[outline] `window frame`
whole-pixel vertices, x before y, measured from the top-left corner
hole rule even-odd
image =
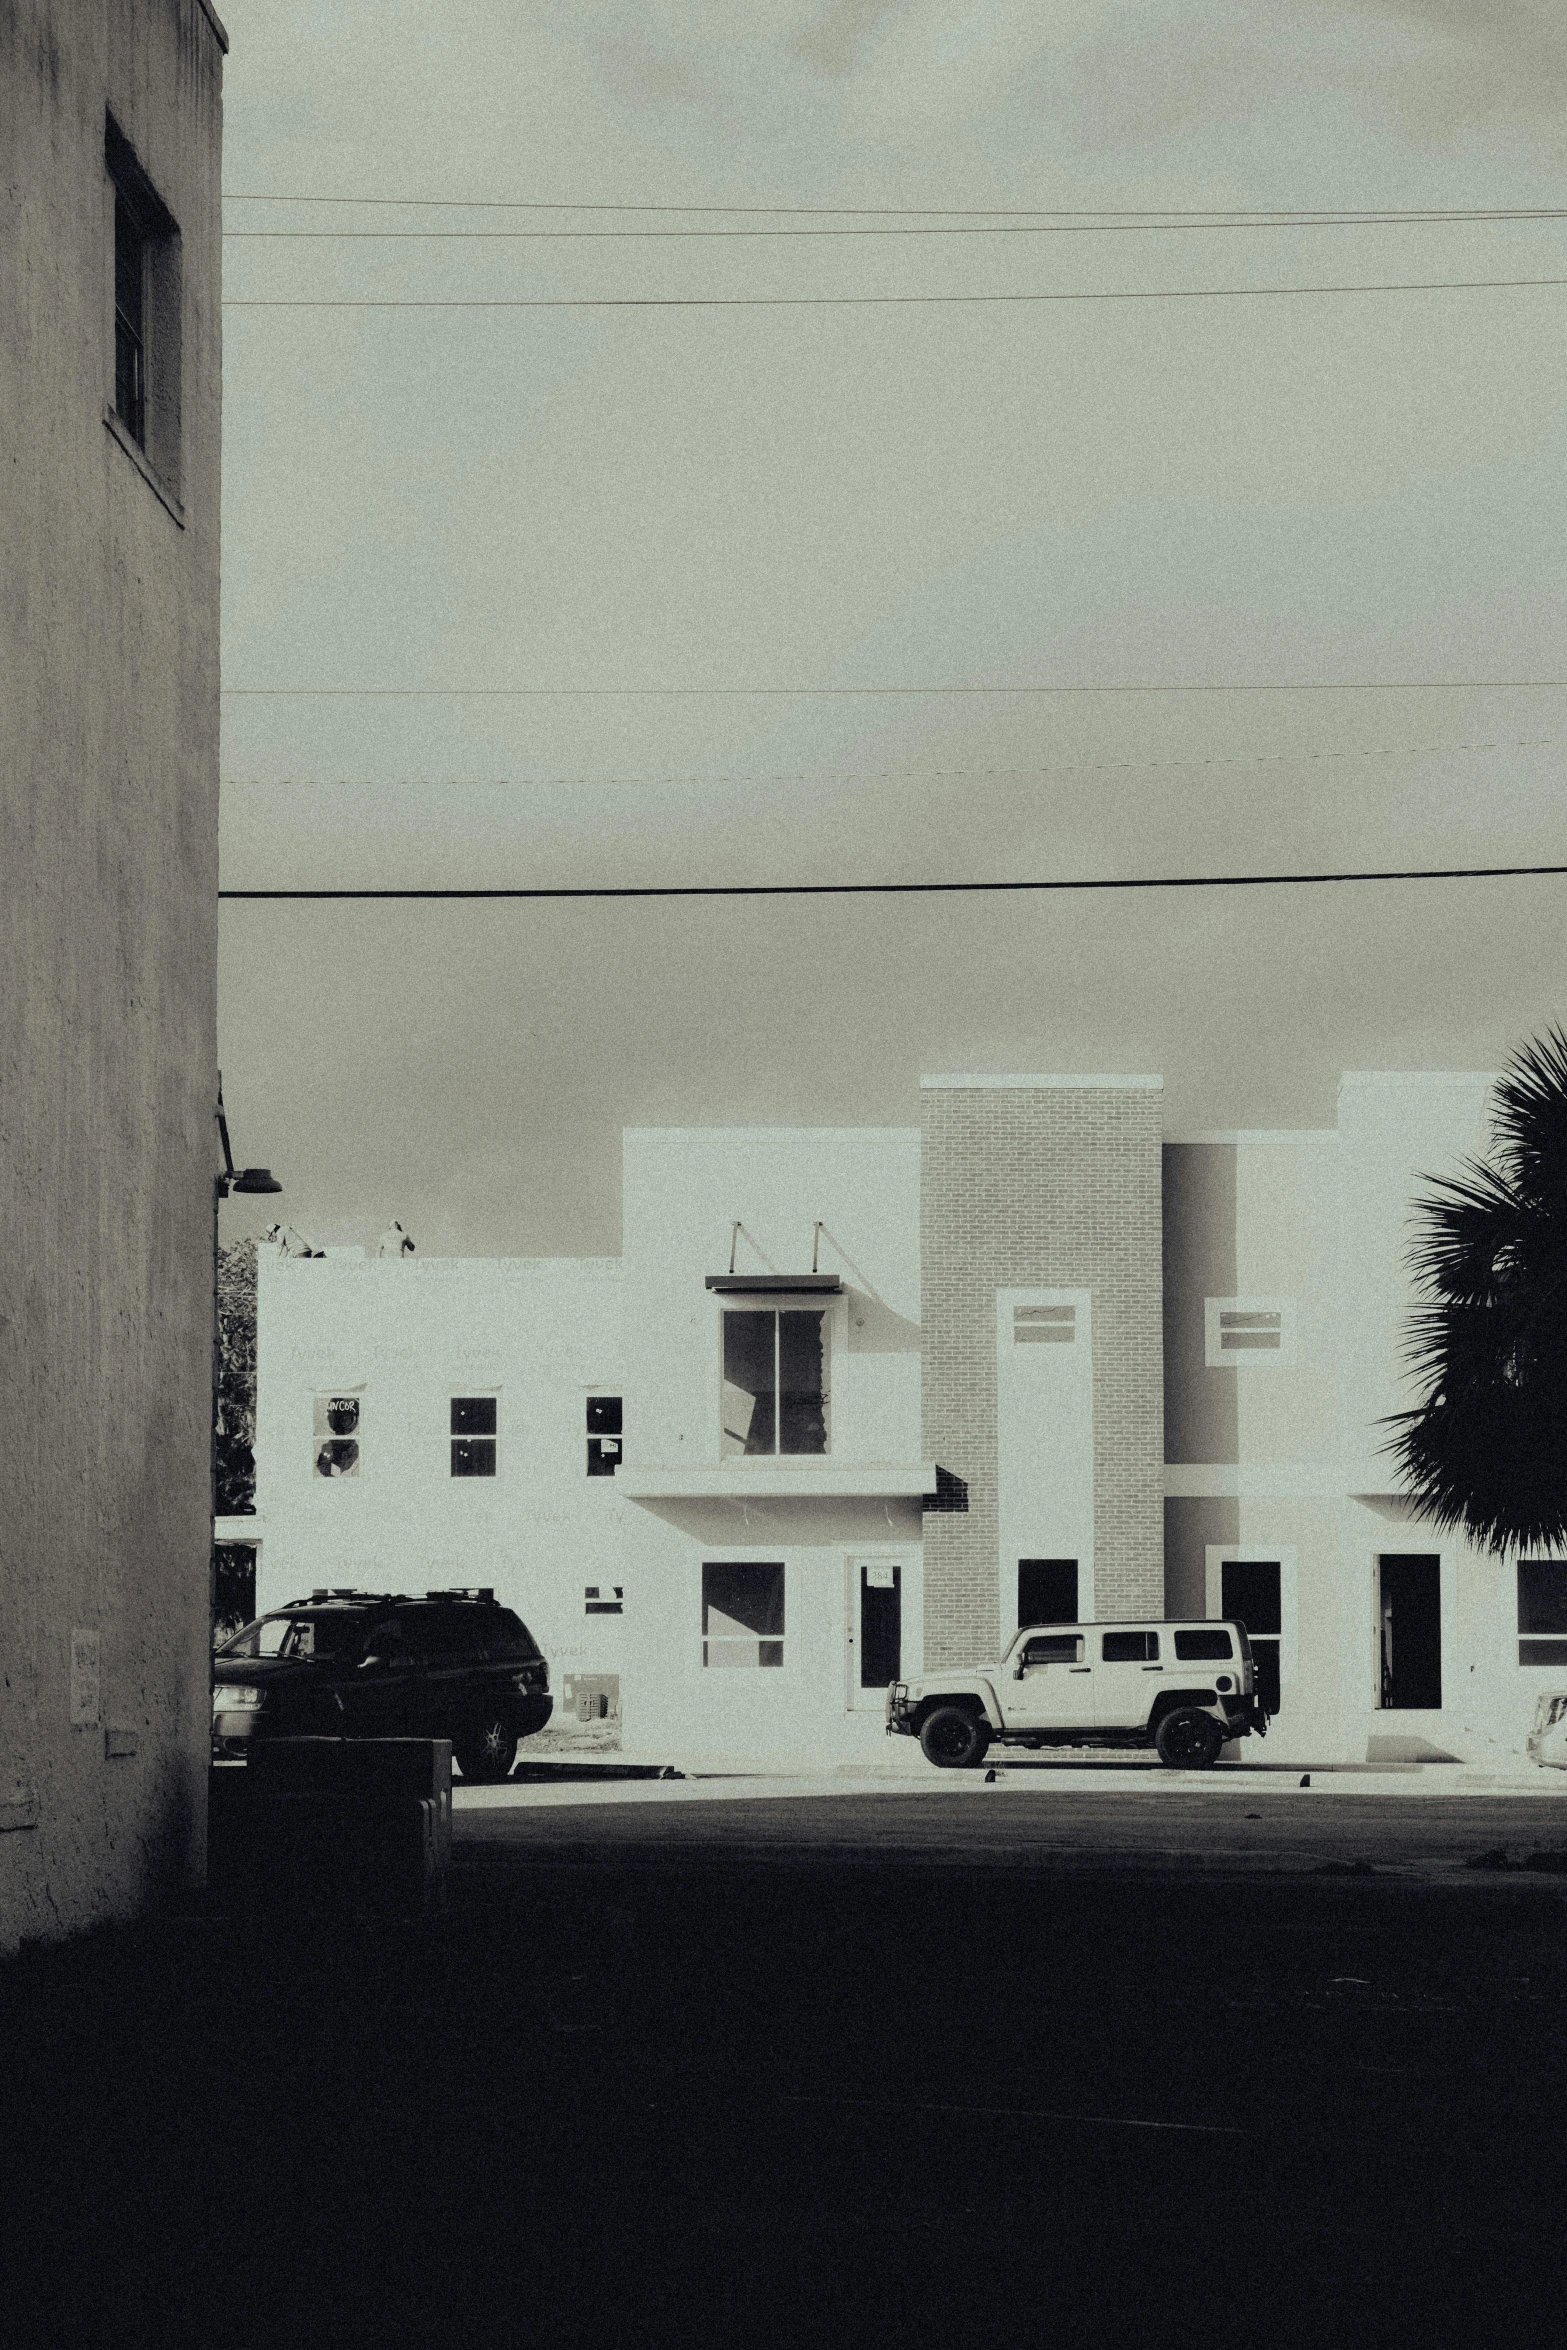
[[[1559,1674],[1567,1667],[1567,1631],[1553,1632],[1525,1629],[1523,1583],[1524,1569],[1545,1567],[1557,1569],[1567,1589],[1567,1556],[1537,1553],[1526,1556],[1521,1553],[1514,1559],[1514,1586],[1516,1613],[1516,1665],[1520,1671],[1553,1671]],[[1548,1647],[1554,1654],[1525,1656],[1525,1648],[1537,1650]]]
[[[764,1557],[703,1557],[699,1571],[700,1670],[707,1671],[788,1670],[788,1559],[775,1554]],[[752,1572],[777,1574],[779,1629],[775,1632],[715,1633],[708,1631],[709,1609],[717,1603],[709,1596],[708,1576],[712,1573]],[[754,1644],[759,1654],[753,1659],[715,1659],[708,1654],[711,1647],[736,1648]],[[775,1648],[778,1654],[764,1657],[762,1650]]]
[[[714,1399],[719,1461],[727,1468],[744,1468],[749,1463],[772,1466],[784,1461],[811,1462],[833,1458],[835,1378],[844,1357],[842,1329],[846,1307],[844,1298],[823,1296],[803,1301],[795,1292],[758,1293],[739,1305],[723,1293],[716,1293],[715,1345],[716,1359],[716,1391]],[[729,1315],[774,1318],[774,1403],[775,1435],[781,1434],[781,1327],[778,1317],[784,1313],[799,1313],[820,1317],[823,1347],[822,1414],[824,1441],[821,1451],[786,1451],[777,1445],[768,1453],[726,1450],[725,1406],[726,1372],[726,1326]]]
[[[499,1387],[469,1388],[461,1393],[448,1389],[447,1474],[449,1483],[480,1481],[493,1484],[501,1474],[499,1447]],[[492,1406],[493,1426],[488,1430],[460,1431],[454,1426],[459,1407],[487,1403]],[[457,1463],[458,1448],[486,1444],[490,1447],[488,1468],[458,1468]]]
[[[106,287],[106,375],[104,419],[107,428],[181,529],[186,523],[181,499],[183,460],[183,257],[180,227],[112,113],[106,110],[104,136]],[[130,416],[119,405],[119,350],[121,315],[119,300],[118,242],[121,217],[134,229],[139,243],[140,321],[134,330],[139,352],[139,398]]]

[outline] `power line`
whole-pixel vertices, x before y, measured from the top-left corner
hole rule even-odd
[[[1567,876],[1567,863],[1465,868],[1378,869],[1323,872],[980,881],[672,885],[439,888],[220,888],[219,900],[258,902],[608,900],[937,895],[1291,887],[1354,883]]]
[[[1510,742],[1377,746],[1217,756],[1193,759],[1100,761],[1042,767],[1002,766],[979,769],[909,769],[847,773],[755,773],[714,776],[670,774],[652,776],[604,775],[480,778],[225,777],[223,789],[494,790],[566,788],[763,785],[855,785],[891,780],[916,783],[955,780],[1041,779],[1089,774],[1195,771],[1274,764],[1291,766],[1336,759],[1411,759],[1483,754],[1510,748],[1558,748],[1557,738],[1518,738]]]
[[[326,229],[224,230],[224,241],[518,241],[683,239],[687,240],[1051,236],[1121,233],[1205,233],[1265,229],[1281,230],[1423,225],[1462,225],[1478,216],[1432,213],[1397,216],[1351,215],[1272,219],[1048,221],[953,225],[731,228],[411,229]],[[1553,222],[1567,217],[1567,210],[1492,213],[1481,217],[1488,223]]]
[[[1410,293],[1414,292],[1561,288],[1567,278],[1551,277],[1509,280],[1422,281],[1304,286],[957,294],[862,294],[837,296],[647,297],[551,297],[484,299],[445,299],[225,298],[222,308],[288,308],[294,310],[534,310],[542,308],[645,308],[923,306],[1172,301]]]
[[[1383,692],[1561,690],[1567,680],[1445,680],[1266,683],[1158,683],[987,685],[801,686],[585,686],[365,688],[355,687],[224,687],[220,691],[228,698],[617,698],[941,697],[1196,694],[1261,694]]]
[[[223,190],[223,201],[414,209],[444,208],[560,212],[678,214],[687,216],[963,219],[1129,219],[1314,221],[1337,216],[1393,222],[1437,218],[1461,221],[1559,216],[1555,207],[1445,207],[1381,208],[1371,207],[1140,208],[894,207],[577,202],[539,200],[280,194]]]

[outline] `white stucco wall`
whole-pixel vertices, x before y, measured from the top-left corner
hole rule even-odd
[[[206,1794],[212,1291],[218,803],[221,34],[198,0],[15,0],[0,12],[0,806],[0,1776],[0,1950],[185,1897],[202,1869]],[[114,401],[114,191],[105,160],[108,109],[179,229],[177,272],[160,271],[147,372],[166,473],[160,483],[106,416]]]

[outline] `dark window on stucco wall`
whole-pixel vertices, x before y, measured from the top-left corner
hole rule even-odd
[[[178,226],[126,136],[110,115],[105,124],[105,162],[113,194],[113,423],[142,451],[166,501],[177,500],[181,469],[180,453],[182,350],[181,244]]]
[[[622,1449],[622,1399],[617,1395],[592,1395],[586,1401],[587,1454],[586,1473],[590,1476],[613,1476],[620,1465]]]

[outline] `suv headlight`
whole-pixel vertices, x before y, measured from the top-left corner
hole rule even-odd
[[[214,1688],[212,1695],[212,1709],[214,1713],[260,1708],[264,1701],[262,1690],[253,1686],[219,1686]]]

